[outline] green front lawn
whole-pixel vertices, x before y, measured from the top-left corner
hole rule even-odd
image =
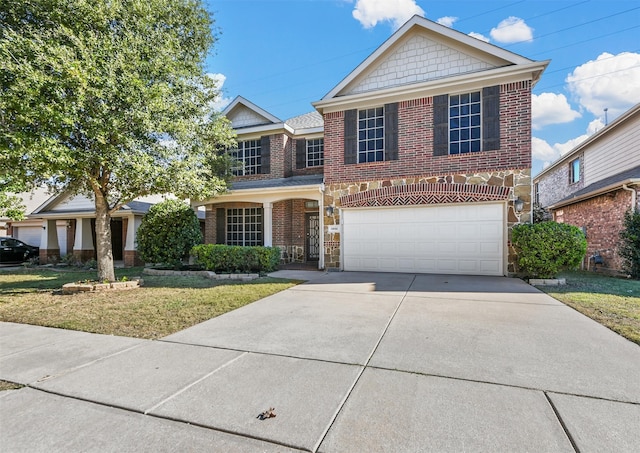
[[[197,277],[174,277],[141,275],[142,268],[116,269],[116,278],[142,276],[144,280],[143,287],[133,290],[111,291],[62,295],[60,289],[64,283],[94,279],[96,272],[56,271],[41,269],[29,269],[17,271],[0,271],[0,321],[29,324],[98,333],[152,339],[163,337],[296,285],[295,281],[264,277],[250,282],[218,281]]]
[[[567,272],[559,276],[567,279],[567,285],[555,287],[538,287],[548,294],[632,341],[640,345],[640,281],[610,277],[594,272]]]

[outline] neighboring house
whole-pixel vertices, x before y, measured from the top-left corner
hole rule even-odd
[[[316,111],[284,122],[243,98],[237,98],[224,111],[239,136],[236,157],[243,163],[226,194],[192,204],[206,207],[205,243],[280,246],[285,261],[316,262],[318,267],[333,270],[505,275],[515,271],[515,255],[508,241],[513,225],[531,220],[531,90],[548,64],[528,59],[415,15],[315,105]]]
[[[630,209],[637,210],[640,187],[640,104],[637,104],[614,121],[590,137],[543,171],[534,178],[534,191],[537,202],[552,213],[554,220],[577,226],[583,229],[586,235],[588,246],[584,266],[592,268],[597,254],[601,256],[606,267],[615,270],[620,270],[622,265],[618,252],[619,234],[623,227],[624,213]]]
[[[82,262],[96,258],[95,223],[95,209],[93,199],[82,195],[71,195],[63,193],[57,195],[49,196],[35,208],[28,209],[26,220],[10,223],[12,236],[32,245],[40,247],[40,264],[58,261],[63,256],[72,255]],[[113,260],[121,261],[128,267],[142,264],[137,251],[136,234],[144,215],[152,205],[165,198],[164,197],[146,197],[126,204],[113,214],[111,222]]]
[[[10,236],[20,240],[30,245],[39,246],[42,228],[42,221],[25,219],[21,221],[16,221],[6,218],[0,218],[0,236]],[[46,188],[38,188],[30,192],[18,193],[14,194],[22,200],[22,204],[25,208],[25,215],[30,213],[47,200],[51,196]]]

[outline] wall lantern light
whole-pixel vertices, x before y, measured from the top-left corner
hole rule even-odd
[[[334,212],[334,207],[332,206],[327,206],[325,209],[326,216],[332,216]]]
[[[523,211],[524,207],[524,201],[519,197],[517,197],[514,201],[514,208],[517,213],[521,213]]]

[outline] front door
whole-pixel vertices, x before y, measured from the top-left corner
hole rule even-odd
[[[307,228],[306,237],[306,257],[307,261],[318,261],[320,254],[320,217],[318,213],[306,213],[306,224]]]

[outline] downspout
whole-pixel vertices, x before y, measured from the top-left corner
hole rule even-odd
[[[631,209],[632,213],[636,212],[637,206],[637,194],[636,190],[627,186],[627,184],[623,184],[622,187],[623,189],[631,192]]]
[[[319,225],[320,232],[320,238],[319,236],[320,247],[319,260],[318,264],[319,269],[325,269],[324,242],[324,232],[325,228],[324,221],[324,200],[325,188],[324,177],[322,182],[319,188],[319,192],[321,193],[319,207],[319,212],[320,226]]]

